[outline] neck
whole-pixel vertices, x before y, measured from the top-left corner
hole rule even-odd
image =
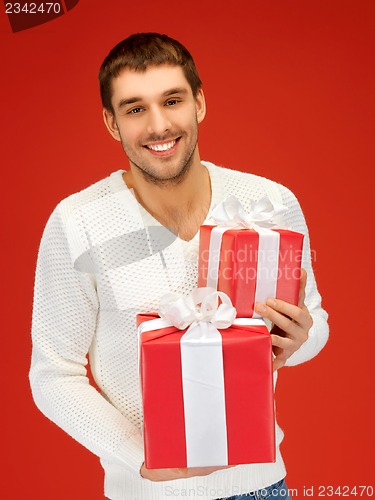
[[[124,180],[128,187],[133,190],[138,201],[145,209],[155,217],[161,220],[166,216],[171,216],[178,218],[193,213],[197,210],[204,208],[209,209],[211,197],[210,178],[207,169],[201,164],[199,156],[197,154],[197,160],[193,162],[189,170],[180,182],[160,185],[147,182],[134,166],[130,171],[123,174]]]

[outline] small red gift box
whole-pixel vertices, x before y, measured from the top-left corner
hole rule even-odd
[[[209,331],[210,325],[206,322],[195,322],[191,328],[180,330],[154,315],[137,315],[140,337],[140,365],[144,420],[145,465],[148,469],[165,468],[232,465],[275,461],[275,432],[271,338],[267,328],[262,320],[246,319],[237,319],[231,327],[218,330],[213,334]]]
[[[222,226],[206,225],[200,227],[200,235],[198,282],[199,287],[209,286],[225,293],[229,296],[240,317],[261,317],[254,312],[254,306],[258,301],[263,303],[269,298],[277,298],[292,304],[298,305],[303,240],[305,235],[290,230],[265,227],[260,226],[264,221],[253,223],[242,214],[243,223],[239,223],[238,218],[231,221],[229,217]],[[232,204],[234,200],[242,208],[236,198],[231,197]]]

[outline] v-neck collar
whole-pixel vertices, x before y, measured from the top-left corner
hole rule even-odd
[[[211,201],[209,209],[205,219],[202,225],[208,223],[211,216],[212,209],[223,199],[223,189],[220,177],[219,168],[212,163],[205,161],[201,161],[202,165],[206,167],[210,176],[211,190]],[[132,190],[128,188],[122,176],[125,170],[119,170],[112,173],[110,177],[113,187],[117,191],[124,191],[131,192]],[[145,226],[164,226],[147,211],[142,205],[137,202]],[[179,242],[183,245],[198,245],[199,235],[200,230],[198,229],[197,233],[189,240],[185,240],[176,235],[174,235]]]

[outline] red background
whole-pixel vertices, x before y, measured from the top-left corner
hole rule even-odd
[[[34,271],[40,237],[49,214],[62,198],[127,165],[123,152],[103,128],[96,71],[113,44],[135,31],[160,31],[181,40],[190,49],[200,70],[208,105],[208,114],[200,129],[200,157],[233,168],[253,172],[277,180],[292,189],[301,201],[310,230],[313,249],[316,253],[315,273],[330,319],[331,339],[321,354],[309,363],[280,371],[277,398],[279,423],[287,433],[282,448],[288,471],[288,484],[303,497],[303,486],[318,486],[374,485],[373,340],[370,299],[373,277],[373,216],[373,179],[370,172],[374,164],[374,45],[375,3],[371,0],[243,0],[235,2],[174,2],[81,0],[72,10],[51,22],[13,34],[3,9],[0,16],[2,204],[3,224],[3,352],[2,361],[3,437],[1,497],[17,499],[102,499],[103,476],[98,459],[43,417],[33,404],[27,378],[31,351],[30,328]]]

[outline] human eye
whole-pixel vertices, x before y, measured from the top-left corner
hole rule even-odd
[[[138,114],[144,109],[140,107],[136,107],[131,109],[126,113],[129,114]]]
[[[179,103],[180,101],[177,99],[168,99],[170,100],[166,101],[165,105],[168,106],[173,106]]]

